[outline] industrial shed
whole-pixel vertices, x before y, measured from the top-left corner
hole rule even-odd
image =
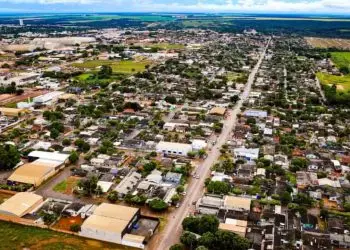
[[[43,203],[43,197],[29,192],[22,192],[16,194],[10,198],[0,205],[0,214],[21,217],[31,212]]]
[[[29,113],[29,110],[28,110],[13,108],[0,107],[0,114],[4,116],[13,117],[18,117],[27,113]]]
[[[85,220],[81,227],[80,235],[86,237],[104,241],[122,244],[122,240],[124,236],[131,230],[133,223],[137,221],[140,215],[140,209],[138,208],[129,207],[111,204],[103,203],[98,207],[97,207],[93,213],[89,218]]]
[[[159,153],[174,155],[176,155],[187,156],[188,152],[192,151],[192,145],[190,144],[178,143],[170,142],[166,142],[162,141],[158,143],[156,147],[156,151]]]
[[[28,184],[32,185],[36,187],[40,185],[46,180],[52,176],[58,171],[58,164],[52,161],[41,161],[39,160],[34,162],[26,164],[25,164],[16,169],[12,175],[8,178],[8,182],[10,185],[13,184]]]
[[[69,157],[69,154],[64,154],[55,152],[37,151],[33,151],[28,154],[28,158],[30,162],[40,159],[41,160],[45,160],[57,162],[57,164],[65,164]]]

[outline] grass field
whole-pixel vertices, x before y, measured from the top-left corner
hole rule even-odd
[[[108,65],[112,67],[114,73],[121,73],[128,74],[136,72],[141,72],[145,70],[146,65],[148,65],[151,63],[148,61],[120,61],[100,60],[89,60],[91,61],[86,61],[83,63],[74,63],[72,66],[79,68],[92,69],[97,69],[97,67],[104,65]],[[84,74],[80,76],[84,78],[88,78],[88,74]]]
[[[305,39],[310,46],[317,48],[331,48],[333,47],[343,49],[350,49],[350,39],[339,39],[325,38],[307,37]]]
[[[238,78],[244,75],[241,73],[231,72],[227,72],[227,79],[230,81],[234,81]]]
[[[66,191],[67,187],[67,181],[65,180],[61,182],[54,186],[53,191],[63,193]]]
[[[105,250],[109,249],[120,250],[136,250],[133,248],[107,243],[83,238],[62,233],[55,232],[50,230],[16,224],[0,221],[0,234],[1,236],[0,249],[13,250],[27,249],[46,250],[83,250],[87,249],[96,250],[101,249]]]
[[[331,54],[331,58],[333,62],[337,67],[339,69],[343,67],[345,68],[349,68],[350,66],[350,52],[332,52]]]
[[[165,50],[176,49],[183,49],[186,47],[182,44],[177,44],[161,43],[157,43],[159,44],[155,44],[147,45],[147,47],[156,48]]]
[[[350,75],[341,76],[337,76],[323,73],[319,72],[318,74],[317,72],[317,76],[320,81],[322,85],[326,85],[331,86],[334,84],[337,86],[337,92],[346,92],[350,91]]]

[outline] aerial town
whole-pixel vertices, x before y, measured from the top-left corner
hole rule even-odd
[[[0,34],[0,231],[6,228],[28,228],[67,239],[66,243],[89,239],[91,244],[82,249],[226,250],[323,249],[350,249],[350,110],[339,105],[347,99],[346,87],[323,83],[338,77],[348,77],[331,54],[313,48],[314,39],[263,34],[255,30],[246,30],[241,33],[227,33],[204,29],[169,30],[165,29],[105,28],[97,29],[45,32],[33,30],[21,33],[7,31]],[[20,249],[77,249],[73,248],[41,248],[50,238],[42,238],[31,245],[22,245]],[[3,249],[18,249],[5,244]],[[17,240],[13,232],[12,245]],[[52,239],[50,244],[59,244]]]

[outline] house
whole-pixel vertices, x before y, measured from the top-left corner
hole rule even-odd
[[[140,209],[138,208],[117,205],[111,204],[103,203],[94,210],[92,215],[87,218],[81,226],[81,230],[79,235],[85,237],[120,244],[122,244],[123,239],[125,236],[128,240],[132,239],[128,235],[132,228],[133,224],[137,221],[140,216]],[[137,236],[137,242],[140,248],[142,248],[144,236],[141,242]]]
[[[27,214],[33,211],[34,210],[43,203],[43,197],[39,195],[33,193],[27,192],[21,192],[16,194],[2,203],[0,206],[0,214],[18,217],[22,217]]]
[[[250,109],[251,110],[246,110],[243,115],[247,117],[260,118],[266,118],[267,116],[267,111],[260,110],[256,110]]]
[[[226,110],[226,108],[222,107],[216,107],[212,108],[209,112],[209,115],[219,116],[223,116],[221,117],[225,116]]]
[[[248,222],[245,220],[240,220],[228,218],[226,218],[225,223],[220,223],[219,225],[219,229],[223,230],[230,231],[241,236],[241,237],[245,237],[246,235],[247,228]]]
[[[219,211],[219,209],[223,206],[224,202],[223,198],[218,196],[213,196],[205,195],[199,199],[196,203],[196,211],[199,213],[204,214],[208,214],[217,215]]]
[[[164,180],[166,182],[168,182],[173,183],[177,185],[180,184],[182,176],[183,175],[179,173],[169,172],[165,175]]]
[[[160,153],[172,155],[187,156],[188,153],[192,151],[192,146],[191,144],[177,143],[172,142],[168,142],[160,141],[156,146],[156,150],[159,154]]]
[[[258,159],[259,155],[259,148],[248,148],[243,147],[239,148],[235,148],[234,151],[234,156],[236,160],[241,159],[245,159],[249,161]]]
[[[225,209],[241,211],[250,211],[251,203],[252,199],[244,197],[234,196],[230,196],[228,195],[224,197],[224,204],[223,204]]]
[[[118,195],[122,197],[129,193],[133,188],[135,188],[138,183],[141,179],[142,175],[136,172],[130,172],[117,186],[114,190],[118,192]]]

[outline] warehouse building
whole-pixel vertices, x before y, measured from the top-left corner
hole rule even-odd
[[[29,113],[29,110],[28,110],[13,108],[0,107],[0,114],[4,116],[13,117],[19,117],[24,114]]]
[[[32,98],[35,105],[50,105],[52,103],[57,101],[60,96],[64,94],[64,92],[60,91],[54,91],[37,97]]]
[[[134,223],[136,223],[140,216],[140,208],[129,207],[111,204],[103,203],[95,209],[92,215],[85,220],[81,227],[80,235],[82,236],[99,240],[121,244],[134,245],[132,246],[142,248],[144,247],[143,243],[146,237],[141,236],[128,234],[131,230]]]
[[[54,161],[37,160],[33,162],[25,164],[17,168],[7,180],[9,185],[25,184],[32,185],[36,187],[40,186],[44,181],[56,174],[62,165]]]
[[[33,211],[40,206],[43,202],[43,197],[29,192],[22,192],[16,194],[4,202],[0,205],[0,214],[19,217],[22,217],[27,214]]]
[[[33,151],[28,154],[28,158],[30,162],[35,161],[39,159],[41,160],[45,160],[57,162],[57,164],[62,164],[66,163],[69,157],[69,155],[55,152],[37,151]]]
[[[192,145],[190,144],[178,143],[170,142],[166,142],[162,141],[158,143],[156,147],[156,151],[159,153],[172,155],[187,156],[188,153],[192,151]]]

